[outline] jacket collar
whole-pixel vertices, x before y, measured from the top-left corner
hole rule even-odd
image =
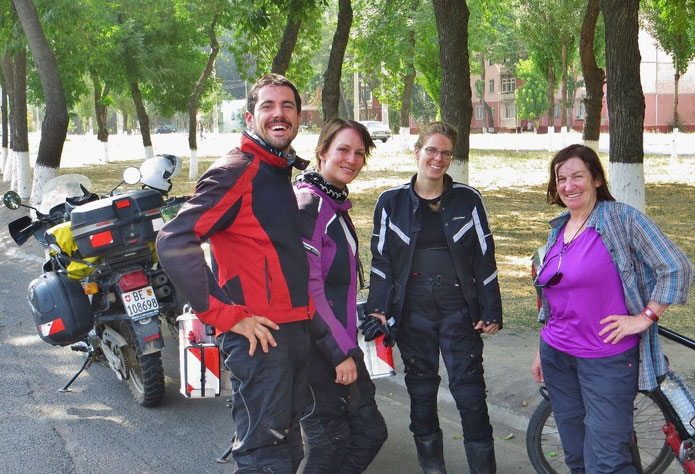
[[[444,189],[442,195],[442,200],[447,199],[449,194],[453,188],[453,179],[446,173],[443,178],[444,180]],[[409,193],[411,200],[419,204],[419,196],[415,193],[414,189],[414,185],[417,177],[416,173],[411,179],[409,186]]]
[[[299,189],[308,188],[315,194],[325,199],[329,204],[333,210],[340,211],[348,211],[352,206],[351,202],[347,197],[348,193],[346,187],[345,192],[345,197],[341,200],[328,193],[329,189],[321,186],[318,180],[314,179],[306,179],[317,175],[322,178],[318,172],[314,171],[308,171],[298,176],[294,185]]]
[[[605,217],[605,212],[608,201],[597,201],[595,206],[590,215],[586,225],[595,229],[599,234],[604,227]],[[552,229],[558,229],[568,221],[570,216],[569,211],[566,211],[550,220],[549,224]]]
[[[241,151],[248,152],[258,156],[264,161],[274,166],[284,168],[292,166],[303,171],[308,166],[309,162],[297,156],[295,151],[291,147],[289,152],[284,153],[272,147],[250,130],[246,130],[242,132],[242,138]]]

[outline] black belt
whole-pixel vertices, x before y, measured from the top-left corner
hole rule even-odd
[[[444,275],[436,274],[425,274],[415,272],[411,273],[408,282],[429,282],[433,283],[437,285],[453,285],[460,286],[460,282],[458,278]]]

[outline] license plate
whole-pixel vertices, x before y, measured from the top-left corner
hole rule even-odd
[[[159,305],[153,290],[151,286],[147,286],[133,291],[123,293],[121,296],[124,306],[129,317],[135,321],[158,315],[159,311]]]

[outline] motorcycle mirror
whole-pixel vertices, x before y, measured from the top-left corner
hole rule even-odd
[[[7,191],[3,196],[3,202],[6,207],[12,210],[18,209],[21,205],[21,199],[19,195],[14,191]]]
[[[128,184],[131,185],[138,183],[141,179],[141,174],[139,168],[132,166],[128,166],[123,172],[123,181]]]

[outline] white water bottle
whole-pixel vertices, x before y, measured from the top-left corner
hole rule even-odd
[[[691,436],[695,436],[695,428],[692,423],[695,416],[695,398],[683,381],[681,377],[670,371],[666,375],[664,380],[660,385],[661,390],[668,399],[670,403],[676,412],[685,428]]]

